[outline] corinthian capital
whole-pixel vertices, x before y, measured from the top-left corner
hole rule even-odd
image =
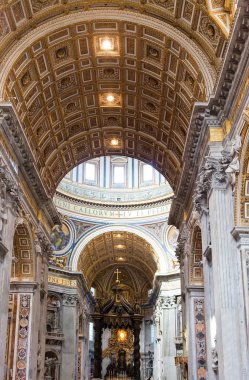
[[[207,199],[207,194],[211,188],[221,189],[225,189],[228,185],[234,186],[235,182],[235,176],[239,171],[239,152],[241,145],[241,139],[238,135],[233,141],[228,142],[225,148],[221,153],[221,157],[219,158],[207,156],[205,162],[200,171],[196,184],[196,188],[194,198],[195,209],[199,212],[208,210]]]
[[[66,306],[77,306],[78,302],[79,304],[79,299],[77,295],[75,295],[63,294],[63,305]]]

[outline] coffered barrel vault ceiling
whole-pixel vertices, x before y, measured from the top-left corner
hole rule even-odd
[[[152,286],[154,275],[158,268],[158,258],[151,245],[142,238],[132,233],[119,231],[105,233],[91,240],[84,249],[81,254],[78,263],[78,270],[83,272],[90,287],[92,286],[93,282],[99,278],[99,273],[103,271],[108,272],[109,270],[114,272],[115,268],[119,267],[121,270],[124,265],[126,268],[130,268],[130,272],[138,272],[146,278],[148,283]]]
[[[208,14],[206,5],[187,0],[180,12],[173,0],[147,2],[149,12],[159,20],[154,24],[148,16],[142,14],[140,1],[126,12],[118,11],[113,1],[114,10],[98,7],[91,2],[94,12],[85,12],[68,4],[63,7],[65,13],[75,12],[74,17],[62,16],[59,1],[48,1],[14,2],[7,5],[1,19],[3,39],[0,48],[5,54],[3,62],[11,61],[10,70],[2,72],[0,82],[4,79],[2,98],[12,101],[31,148],[39,173],[49,194],[53,194],[58,184],[67,172],[80,163],[91,158],[110,154],[126,155],[150,163],[167,178],[172,188],[176,189],[181,171],[183,153],[192,109],[195,101],[205,101],[211,92],[219,62],[219,58],[224,46],[225,38],[220,28]],[[15,36],[15,29],[19,30],[19,38],[30,32],[30,37],[24,38],[8,53],[7,43]],[[101,42],[106,36],[110,39],[112,48],[108,51],[101,49]],[[33,21],[36,28],[32,33],[29,29]],[[111,93],[114,99],[111,103],[106,100]],[[56,21],[45,24],[53,16]],[[111,142],[114,137],[117,143],[114,147]],[[162,31],[167,27],[168,33]]]

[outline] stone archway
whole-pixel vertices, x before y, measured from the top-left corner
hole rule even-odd
[[[150,244],[154,250],[158,258],[159,262],[158,273],[167,273],[169,266],[168,258],[165,254],[165,251],[163,247],[157,239],[146,231],[146,232],[140,228],[135,226],[119,225],[110,225],[108,226],[95,228],[88,233],[86,233],[76,246],[73,253],[70,261],[69,266],[73,270],[77,270],[78,261],[81,253],[88,243],[93,239],[107,232],[122,231],[126,231],[137,235],[142,238]]]

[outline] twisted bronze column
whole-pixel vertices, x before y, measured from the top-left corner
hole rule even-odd
[[[141,331],[140,327],[141,319],[134,319],[133,322],[134,340],[134,380],[140,380],[140,329]]]
[[[101,378],[102,364],[102,320],[100,315],[98,316],[94,316],[94,378]]]

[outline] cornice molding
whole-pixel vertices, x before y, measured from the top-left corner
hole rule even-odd
[[[91,304],[94,304],[95,302],[94,298],[92,294],[88,288],[86,280],[82,272],[73,272],[69,270],[49,266],[49,275],[58,275],[67,279],[71,279],[69,280],[75,279],[77,282],[79,288],[83,289],[85,295]],[[53,285],[53,287],[55,286],[57,285]]]
[[[51,226],[55,224],[60,224],[60,218],[51,198],[47,193],[37,171],[33,156],[30,149],[29,145],[23,132],[19,121],[11,104],[9,103],[0,103],[0,122],[13,150],[15,153],[19,161],[19,167],[37,203],[45,214]]]
[[[173,197],[174,196],[170,196],[164,199],[158,201],[142,203],[134,204],[126,204],[122,205],[108,204],[99,202],[89,202],[84,200],[80,200],[76,198],[63,194],[58,191],[57,191],[55,195],[55,197],[56,197],[67,200],[74,203],[78,205],[86,206],[90,206],[104,209],[117,210],[129,210],[136,209],[134,210],[150,208],[154,206],[156,207],[168,204],[172,201]]]

